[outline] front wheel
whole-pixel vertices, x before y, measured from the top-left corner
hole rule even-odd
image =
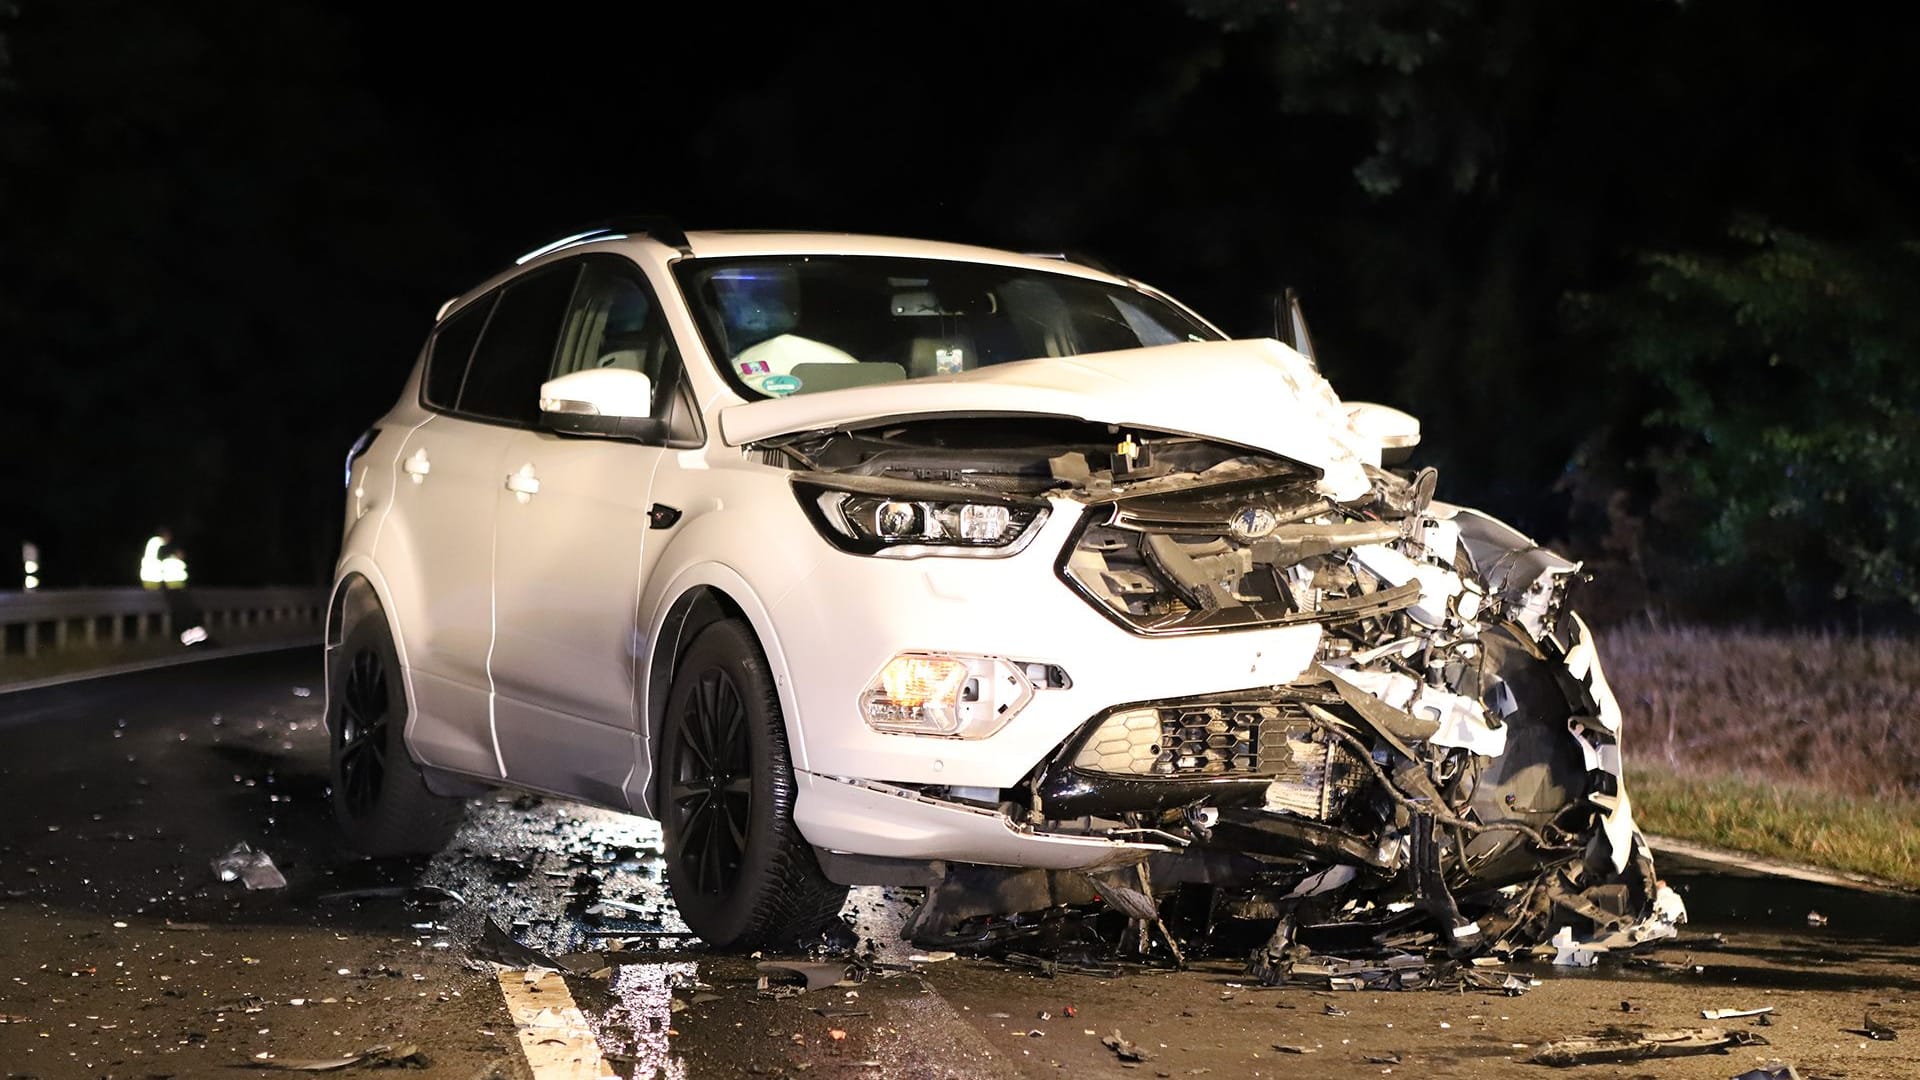
[[[418,765],[411,758],[403,740],[408,710],[398,658],[385,617],[378,610],[362,615],[330,658],[328,678],[331,802],[348,848],[370,856],[428,855],[442,849],[457,830],[463,811],[462,801],[435,795],[427,788]]]
[[[780,706],[768,665],[752,632],[740,622],[713,623],[694,640],[676,672],[669,696],[661,756],[660,815],[665,833],[669,886],[680,913],[694,933],[715,946],[745,948],[783,944],[812,935],[838,913],[848,890],[827,880],[792,820],[795,784]]]

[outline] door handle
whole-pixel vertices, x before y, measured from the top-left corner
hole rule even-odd
[[[505,488],[515,494],[518,501],[524,505],[532,496],[540,491],[540,483],[532,463],[526,463],[517,472],[507,475],[505,479]]]
[[[403,469],[411,478],[415,484],[420,484],[432,469],[425,448],[419,448],[403,462]]]

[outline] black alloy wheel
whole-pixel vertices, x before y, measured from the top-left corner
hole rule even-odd
[[[328,660],[328,712],[331,800],[346,846],[368,856],[430,855],[451,840],[464,814],[463,800],[438,796],[428,789],[420,766],[411,757],[405,741],[409,709],[402,670],[385,615],[377,609],[361,613],[349,627],[340,645],[330,650]]]
[[[751,627],[729,619],[702,628],[677,663],[662,724],[654,804],[665,833],[667,882],[677,907],[691,930],[716,948],[746,949],[799,942],[816,933],[839,913],[848,889],[827,879],[792,817],[799,786],[788,749],[786,724],[771,669]]]
[[[753,772],[746,735],[748,719],[740,691],[726,670],[712,668],[700,674],[675,721],[677,741],[685,750],[675,759],[666,806],[670,826],[682,839],[684,868],[693,875],[693,887],[702,895],[714,897],[730,893],[739,880],[754,812]]]
[[[347,813],[359,819],[373,814],[385,778],[387,730],[389,713],[388,676],[380,657],[370,648],[361,648],[351,658],[342,690],[341,707],[335,735],[338,749],[341,795]]]

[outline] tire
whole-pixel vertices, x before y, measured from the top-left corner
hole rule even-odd
[[[403,740],[409,710],[401,670],[385,616],[376,609],[357,619],[329,660],[328,682],[331,803],[346,846],[362,854],[379,857],[431,854],[444,848],[457,829],[464,812],[464,802],[430,793]]]
[[[668,885],[682,917],[696,934],[715,947],[744,949],[785,945],[811,936],[839,913],[848,888],[829,882],[791,819],[796,789],[783,718],[770,669],[751,630],[737,621],[709,625],[692,643],[677,670],[669,694],[660,762],[660,815],[665,835]]]

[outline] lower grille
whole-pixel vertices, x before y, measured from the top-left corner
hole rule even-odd
[[[1265,697],[1257,700],[1235,699],[1190,700],[1116,710],[1099,721],[1083,742],[1071,764],[1081,772],[1144,780],[1186,780],[1219,778],[1296,780],[1320,789],[1356,789],[1363,783],[1364,767],[1343,744],[1328,740],[1308,716],[1301,701]]]

